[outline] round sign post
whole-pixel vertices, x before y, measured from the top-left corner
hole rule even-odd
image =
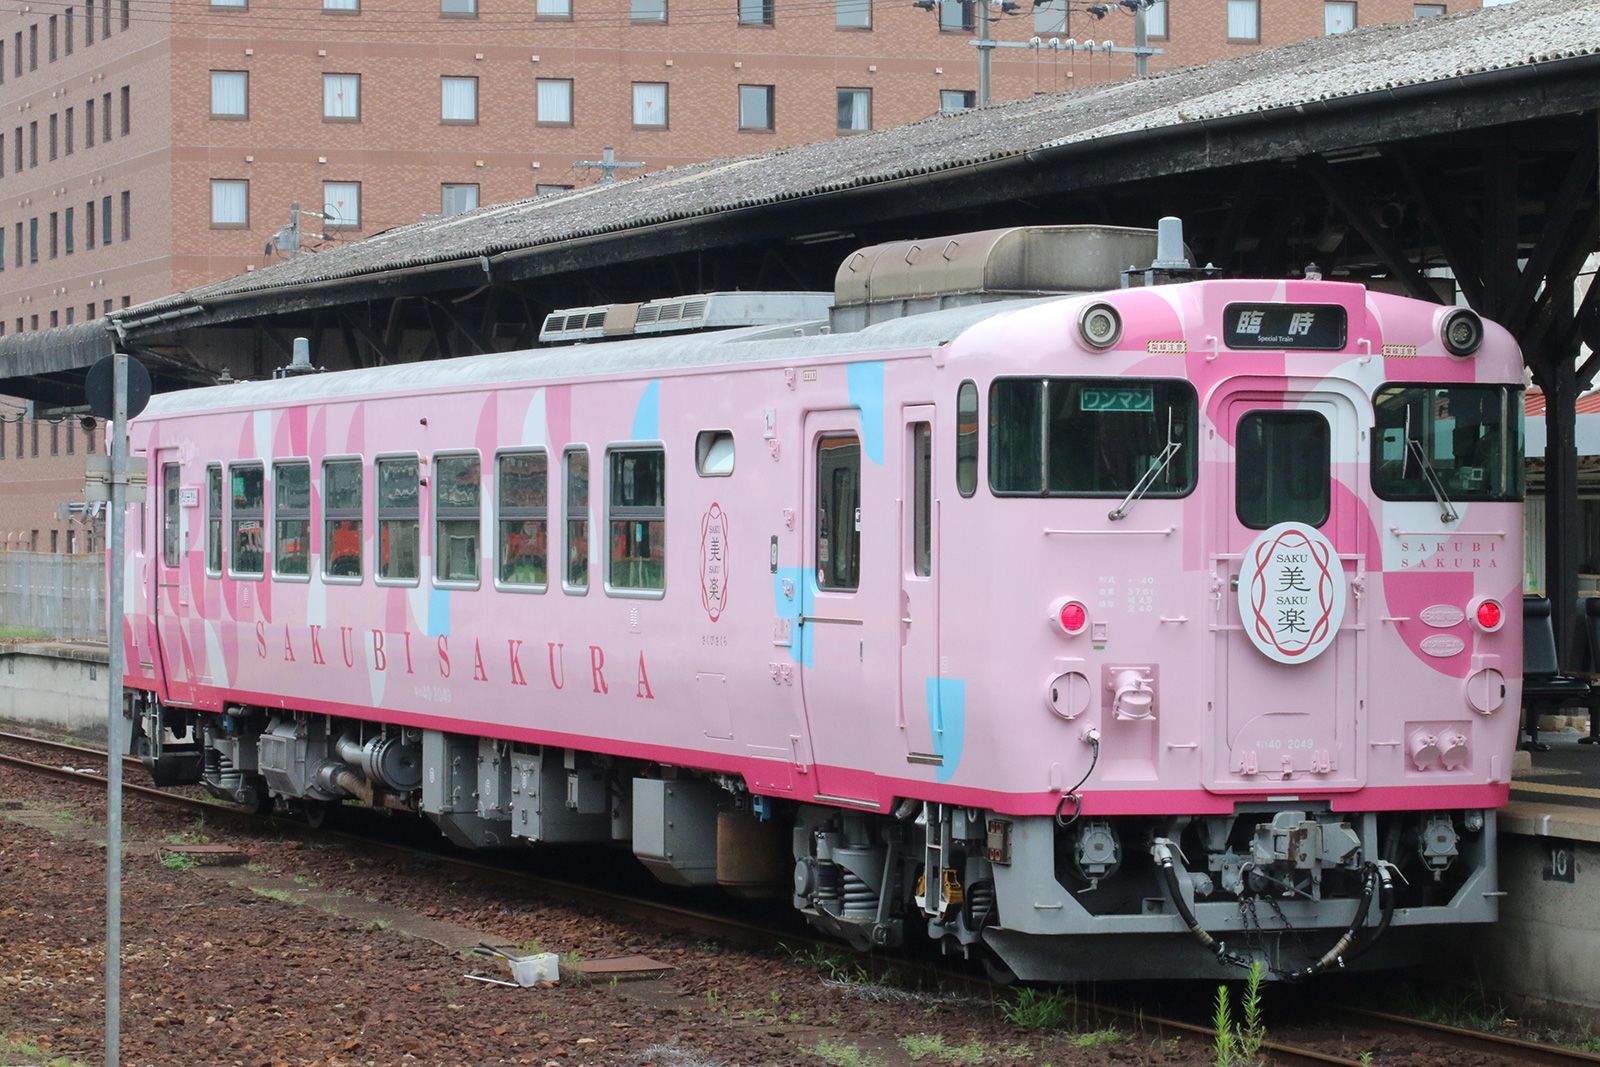
[[[1333,545],[1318,529],[1303,523],[1283,522],[1262,531],[1244,552],[1238,584],[1238,605],[1245,632],[1260,653],[1282,664],[1298,664],[1314,660],[1332,644],[1341,625],[1346,599],[1346,582],[1343,566]]]

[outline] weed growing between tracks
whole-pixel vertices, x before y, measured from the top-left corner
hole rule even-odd
[[[1213,1022],[1215,1030],[1214,1047],[1216,1067],[1261,1067],[1260,1049],[1267,1037],[1261,1002],[1261,986],[1264,972],[1261,960],[1252,961],[1242,999],[1243,1023],[1234,1023],[1228,987],[1224,984],[1218,986]]]

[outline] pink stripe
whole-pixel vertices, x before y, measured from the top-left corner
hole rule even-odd
[[[1236,802],[1286,795],[1303,802],[1330,801],[1334,811],[1496,808],[1508,803],[1509,784],[1373,787],[1340,793],[1325,791],[1296,791],[1290,782],[1281,789],[1218,794],[1198,789],[1083,791],[1082,814],[1090,815],[1232,814]],[[796,770],[797,787],[782,796],[829,805],[887,811],[901,797],[989,809],[1002,815],[1054,815],[1063,799],[1059,793],[1009,793],[889,777],[853,768],[811,766],[809,773]],[[310,700],[302,710],[348,718],[392,722],[415,727],[590,751],[714,771],[768,778],[769,762],[736,755],[541,730],[462,721],[434,715]],[[196,706],[219,708],[223,699],[269,707],[283,706],[278,695],[195,686]],[[125,679],[131,687],[144,688],[147,681],[131,674]]]

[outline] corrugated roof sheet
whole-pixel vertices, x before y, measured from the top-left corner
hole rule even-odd
[[[1547,397],[1541,391],[1529,390],[1525,395],[1525,414],[1530,417],[1543,417],[1547,409]],[[1580,415],[1600,414],[1600,390],[1578,396],[1576,403],[1576,413]]]
[[[1600,4],[1593,0],[1521,0],[1480,11],[1368,27],[1152,77],[1000,103],[989,108],[936,117],[890,129],[740,158],[701,163],[628,181],[499,205],[395,229],[367,239],[139,305],[117,314],[131,320],[169,307],[516,250],[961,168],[1041,150],[1285,109],[1409,86],[1442,83],[1470,75],[1600,54]]]

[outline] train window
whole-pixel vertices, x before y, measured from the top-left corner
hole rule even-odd
[[[1195,488],[1197,400],[1193,386],[1181,380],[1119,379],[998,379],[991,385],[989,409],[989,482],[995,494],[1088,497],[1123,497],[1149,476],[1144,497],[1180,497]]]
[[[377,495],[378,547],[377,580],[413,582],[419,578],[419,501],[420,491],[418,459],[414,456],[377,459]]]
[[[496,482],[498,497],[498,581],[503,585],[544,590],[548,581],[548,457],[544,451],[502,454],[498,457]]]
[[[309,576],[310,492],[310,468],[307,462],[274,463],[274,550],[273,575],[297,578]]]
[[[264,574],[264,466],[259,463],[230,466],[229,471],[231,486],[230,516],[232,527],[231,576],[259,578]]]
[[[477,583],[479,576],[479,545],[481,514],[481,463],[477,454],[435,456],[433,491],[436,537],[434,549],[436,579],[445,582]]]
[[[610,471],[607,513],[610,550],[606,590],[628,592],[656,592],[664,589],[664,481],[665,469],[664,450],[657,447],[618,449],[608,453]]]
[[[325,577],[361,579],[362,571],[363,470],[360,459],[326,460],[323,467],[324,483],[322,498],[324,515],[323,570]]]
[[[1238,418],[1235,439],[1235,508],[1241,524],[1253,529],[1265,529],[1281,522],[1292,521],[1320,527],[1329,517],[1331,485],[1330,427],[1325,417],[1316,411],[1251,411]]]
[[[931,443],[931,425],[925,421],[913,424],[911,433],[913,496],[912,556],[914,576],[927,577],[931,575],[931,476],[932,466]]]
[[[729,476],[733,473],[735,454],[732,431],[723,431],[701,431],[697,436],[696,446],[697,460],[697,471],[701,477],[710,477]]]
[[[962,382],[958,390],[956,415],[957,419],[956,463],[957,488],[962,497],[971,497],[975,492],[977,484],[979,440],[979,416],[978,391],[975,383],[969,380]]]
[[[181,561],[180,528],[181,513],[180,496],[180,468],[177,463],[162,465],[163,509],[163,562],[168,567],[178,567]]]
[[[565,454],[564,505],[566,562],[563,585],[566,592],[580,594],[587,591],[589,583],[589,459],[587,450],[581,447],[567,450]]]
[[[818,505],[816,543],[817,580],[819,588],[853,592],[859,585],[860,561],[860,521],[861,505],[860,472],[861,463],[859,439],[852,433],[822,435],[817,444],[817,493]]]
[[[1523,498],[1523,395],[1518,387],[1487,385],[1384,385],[1374,394],[1375,424],[1371,465],[1373,488],[1379,497],[1389,500],[1436,500],[1432,485],[1435,481],[1450,501],[1515,501]]]
[[[207,520],[206,565],[207,572],[212,575],[220,575],[222,568],[223,540],[223,525],[222,470],[220,465],[209,465],[207,469]]]

